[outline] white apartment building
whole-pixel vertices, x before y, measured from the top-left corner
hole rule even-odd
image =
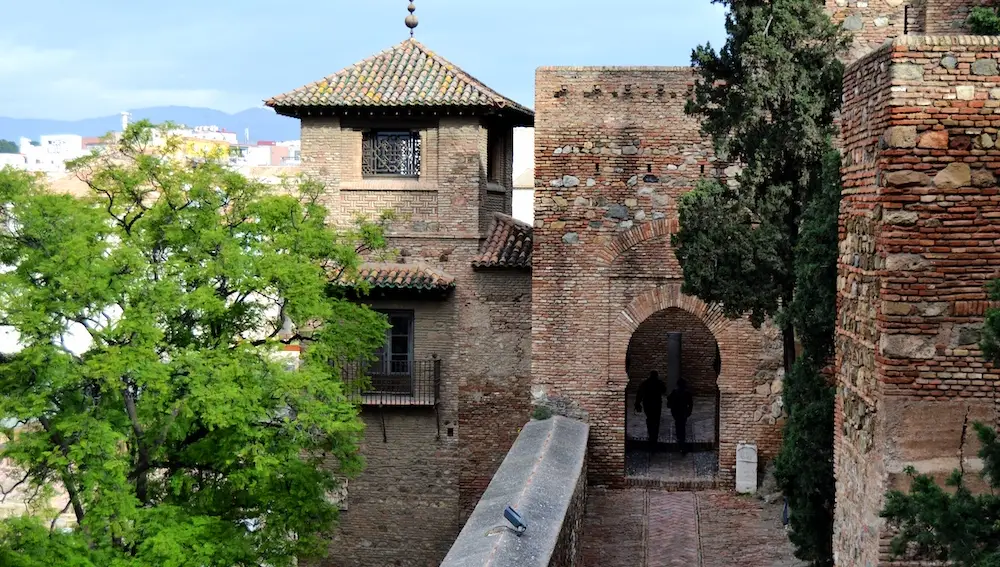
[[[10,167],[23,170],[27,168],[27,164],[25,156],[19,153],[14,154],[6,153],[0,153],[0,169],[6,167]]]
[[[65,162],[86,155],[89,151],[84,149],[82,136],[71,134],[61,134],[59,135],[47,135],[41,136],[37,144],[26,138],[22,137],[19,141],[20,154],[24,160],[24,169],[49,174],[60,174],[66,171]]]

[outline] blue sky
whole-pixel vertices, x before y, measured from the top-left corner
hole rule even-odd
[[[76,119],[113,114],[125,109],[166,105],[203,106],[233,112],[260,105],[263,99],[320,78],[405,39],[406,0],[330,0],[284,3],[250,0],[236,1],[36,0],[32,2],[6,2],[0,26],[0,117]],[[534,68],[544,65],[687,65],[692,47],[707,41],[718,47],[723,41],[723,9],[707,0],[415,0],[420,23],[416,35],[421,42],[507,96],[532,107]]]

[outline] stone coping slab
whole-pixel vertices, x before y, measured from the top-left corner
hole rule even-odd
[[[585,464],[589,426],[583,422],[559,416],[542,421],[532,420],[523,428],[443,562],[441,567],[514,567],[548,566],[556,547],[558,539]],[[503,514],[507,505],[512,506],[522,517],[527,526],[526,532],[519,537],[511,530]]]

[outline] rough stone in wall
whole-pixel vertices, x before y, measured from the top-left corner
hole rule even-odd
[[[537,181],[532,286],[532,403],[549,407],[553,412],[587,420],[592,427],[588,471],[591,483],[617,485],[623,483],[626,373],[626,356],[633,334],[645,320],[668,308],[679,308],[691,314],[707,328],[720,348],[723,368],[717,382],[720,393],[720,476],[723,483],[734,481],[736,444],[745,440],[758,443],[762,461],[774,456],[780,443],[779,417],[773,415],[780,386],[772,386],[779,377],[780,349],[768,348],[778,335],[756,330],[745,320],[728,321],[718,309],[679,293],[682,274],[669,238],[677,230],[677,200],[701,178],[714,176],[726,181],[739,170],[717,159],[708,140],[701,135],[697,121],[685,115],[683,108],[695,80],[691,68],[611,67],[539,68],[536,77],[535,177]]]
[[[844,153],[838,277],[836,450],[837,498],[834,542],[838,565],[887,565],[889,537],[879,516],[886,490],[904,486],[906,465],[941,479],[961,465],[975,471],[975,442],[963,434],[972,418],[997,423],[999,371],[984,361],[977,344],[988,300],[984,285],[1000,275],[996,268],[1000,259],[1000,190],[996,183],[1000,157],[995,138],[1000,130],[1000,91],[996,91],[1000,38],[907,36],[894,40],[851,65],[845,75],[842,126]]]

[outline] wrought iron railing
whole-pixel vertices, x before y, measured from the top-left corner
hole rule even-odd
[[[388,406],[434,406],[440,398],[441,360],[435,357],[427,360],[413,360],[391,361],[385,360],[349,362],[341,365],[342,378],[352,399],[363,405]]]

